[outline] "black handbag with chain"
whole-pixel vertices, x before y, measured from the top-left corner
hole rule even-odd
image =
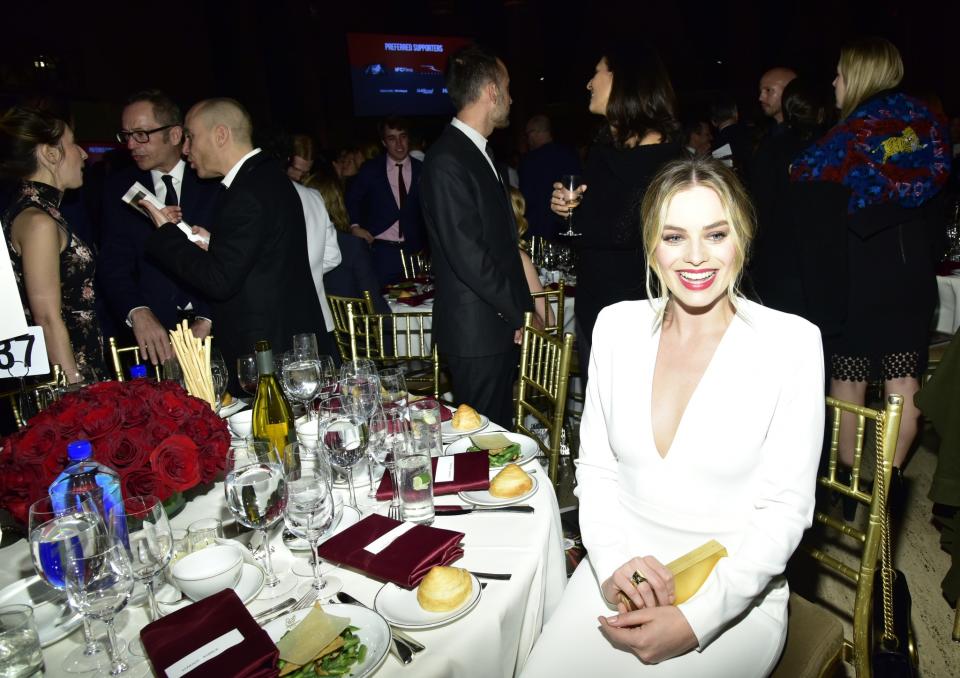
[[[880,494],[883,513],[881,526],[880,567],[875,573],[873,594],[874,642],[872,661],[872,673],[875,678],[917,678],[917,669],[909,652],[912,602],[905,574],[893,568],[889,513],[884,476],[882,437],[884,419],[881,415],[876,428],[876,444],[877,464],[875,490]]]

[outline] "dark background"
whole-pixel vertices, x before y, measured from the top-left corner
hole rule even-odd
[[[194,2],[54,2],[21,0],[4,4],[5,36],[0,47],[0,103],[8,104],[38,93],[68,99],[81,141],[109,141],[118,127],[120,106],[127,93],[149,86],[166,90],[185,107],[207,96],[233,96],[248,105],[260,130],[312,133],[326,148],[375,137],[375,121],[353,116],[346,32],[471,36],[496,48],[510,69],[514,102],[511,130],[499,133],[500,145],[517,138],[528,116],[545,110],[555,118],[558,135],[572,141],[586,138],[596,121],[587,114],[586,83],[605,44],[624,37],[654,44],[660,50],[688,116],[721,89],[736,93],[744,118],[760,118],[756,86],[762,71],[777,64],[789,65],[829,88],[842,43],[859,34],[880,34],[898,45],[906,62],[906,85],[913,93],[938,93],[949,115],[960,113],[960,81],[955,45],[960,22],[959,2],[910,3],[891,0],[852,2],[811,0],[786,9],[784,2],[741,3],[553,2],[542,0],[435,0],[409,2],[297,0],[198,0]],[[419,120],[429,134],[446,120]]]

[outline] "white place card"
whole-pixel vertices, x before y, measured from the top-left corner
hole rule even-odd
[[[363,549],[375,555],[378,554],[388,547],[391,543],[410,530],[414,528],[417,524],[410,522],[405,522],[382,535]]]
[[[229,649],[243,642],[244,637],[239,630],[234,629],[209,642],[176,662],[165,670],[167,678],[180,678],[204,663],[214,658]]]
[[[46,350],[44,336],[42,328],[38,326],[27,327],[24,334],[0,341],[0,377],[8,377],[21,378],[27,376],[50,374],[50,368]]]
[[[434,476],[434,483],[447,482],[452,482],[454,479],[454,461],[456,457],[455,455],[437,457],[437,464]]]

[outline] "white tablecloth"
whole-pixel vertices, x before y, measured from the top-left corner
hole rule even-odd
[[[556,607],[567,581],[557,500],[548,477],[536,462],[525,467],[536,474],[540,489],[526,502],[536,508],[533,514],[500,513],[487,515],[437,516],[434,526],[465,532],[464,557],[455,565],[478,571],[512,573],[511,581],[490,581],[477,607],[460,620],[436,629],[410,633],[428,647],[406,668],[391,654],[376,675],[413,677],[472,676],[488,678],[518,674],[545,622]],[[225,505],[222,483],[217,483],[208,493],[194,498],[172,522],[173,527],[185,529],[192,520],[216,515],[227,521],[231,517]],[[0,586],[6,586],[17,579],[35,574],[25,540],[0,551]],[[360,574],[335,568],[331,573],[343,580],[343,590],[370,606],[382,584]],[[68,675],[59,668],[66,654],[82,643],[82,629],[78,627],[70,636],[43,650],[47,676]],[[125,639],[133,638],[147,621],[144,604],[126,608],[117,618],[117,630]],[[292,556],[279,539],[278,530],[273,563],[279,572],[289,567]],[[254,601],[248,606],[253,614],[276,604],[278,600]],[[456,495],[438,497],[438,503],[457,503]],[[377,506],[378,513],[386,513],[386,503]],[[104,631],[102,625],[94,623],[98,632]]]
[[[960,326],[960,274],[950,276],[937,276],[939,299],[939,305],[937,313],[936,331],[951,334],[955,333]]]

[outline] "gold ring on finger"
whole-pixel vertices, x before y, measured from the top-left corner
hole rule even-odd
[[[641,584],[647,581],[646,577],[638,570],[634,570],[636,571],[631,575],[631,579],[635,586],[639,588]]]

